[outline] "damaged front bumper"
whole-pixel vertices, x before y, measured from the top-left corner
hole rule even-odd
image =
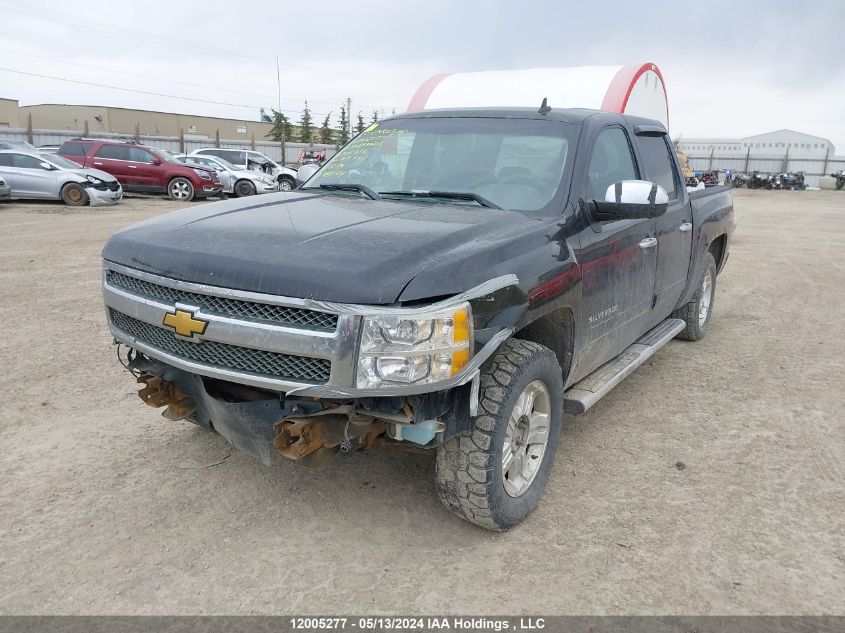
[[[472,383],[460,388],[419,396],[336,400],[284,395],[193,374],[130,350],[127,366],[137,377],[140,398],[151,407],[164,408],[162,416],[170,420],[185,419],[219,433],[236,448],[270,465],[275,453],[313,469],[322,469],[337,453],[372,447],[377,444],[412,445],[432,448],[468,428],[470,401],[473,391]]]

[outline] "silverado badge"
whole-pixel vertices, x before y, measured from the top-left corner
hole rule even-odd
[[[195,334],[203,335],[209,322],[194,318],[192,312],[176,309],[173,313],[168,313],[164,316],[163,325],[170,327],[180,336],[191,338]]]

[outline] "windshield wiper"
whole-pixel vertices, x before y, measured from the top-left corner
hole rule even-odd
[[[363,184],[351,183],[324,183],[319,185],[320,189],[335,190],[356,191],[362,193],[372,200],[380,200],[381,196],[375,191]],[[311,189],[314,187],[303,187],[303,189]]]
[[[480,195],[473,192],[428,191],[422,190],[410,191],[386,191],[381,193],[385,195],[393,195],[415,197],[438,198],[461,200],[471,200],[486,208],[501,209],[501,207]]]

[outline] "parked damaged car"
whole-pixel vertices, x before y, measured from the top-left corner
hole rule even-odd
[[[279,190],[279,184],[273,177],[260,171],[239,169],[224,159],[216,156],[208,155],[197,155],[175,154],[175,159],[190,165],[201,165],[217,171],[223,188],[223,193],[240,197],[249,196],[264,193],[271,193]]]
[[[322,166],[303,166],[299,190],[270,200],[233,200],[156,217],[112,235],[103,251],[103,290],[110,330],[141,387],[139,396],[171,420],[184,419],[219,433],[235,446],[269,464],[274,453],[317,469],[338,455],[373,446],[422,447],[433,452],[436,489],[445,506],[460,517],[488,529],[506,530],[520,522],[539,503],[558,450],[564,420],[589,409],[630,373],[676,337],[694,342],[705,335],[712,320],[717,276],[727,261],[734,222],[730,190],[721,186],[688,193],[668,133],[658,121],[591,110],[540,108],[430,110],[396,116],[368,127]],[[672,397],[655,384],[652,398]]]
[[[123,193],[121,185],[111,174],[95,169],[86,169],[56,154],[17,150],[0,150],[0,175],[11,188],[15,198],[23,198],[61,200],[66,204],[72,206],[98,206],[115,204],[121,200]]]
[[[252,150],[232,149],[211,147],[209,148],[202,148],[192,151],[191,155],[215,156],[225,159],[236,168],[240,169],[260,172],[271,176],[278,182],[280,191],[292,191],[296,185],[297,171],[280,165],[263,153]]]

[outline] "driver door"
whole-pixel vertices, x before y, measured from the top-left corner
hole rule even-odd
[[[581,206],[583,227],[578,257],[582,273],[582,299],[584,327],[586,333],[586,353],[582,355],[589,364],[577,368],[578,378],[582,377],[617,355],[639,337],[647,328],[652,311],[657,259],[656,221],[652,219],[623,220],[598,224],[590,220],[585,204]],[[618,181],[642,179],[627,129],[613,124],[600,130],[595,138],[588,164],[585,187],[585,199],[604,200],[607,188]]]

